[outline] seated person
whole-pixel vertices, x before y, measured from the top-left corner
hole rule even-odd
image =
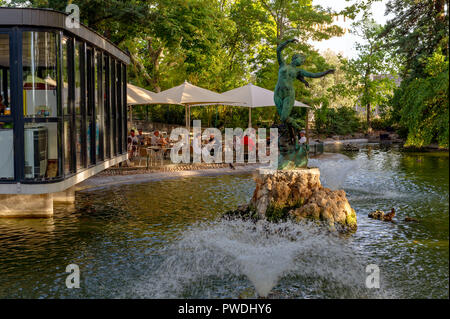
[[[166,139],[162,138],[160,135],[159,131],[155,131],[153,134],[153,136],[151,138],[151,145],[156,146],[163,146],[167,144],[167,143]]]
[[[307,140],[305,136],[305,132],[303,131],[301,131],[300,134],[299,144],[301,145],[306,144]]]
[[[137,137],[139,141],[139,145],[145,145],[145,135],[144,137],[142,129],[138,129],[138,133]]]
[[[212,144],[213,147],[211,148],[210,153],[211,156],[214,156],[215,153],[218,149],[220,145],[219,140],[215,138],[214,134],[210,134],[210,135],[209,139],[207,143],[210,144]]]
[[[211,134],[210,136],[209,134],[209,139],[205,141],[203,141],[205,145],[209,145],[211,147],[208,152],[208,148],[206,147],[205,147],[200,150],[202,153],[203,157],[209,156],[207,155],[213,156],[219,151],[220,143],[218,139],[213,135],[215,134]]]
[[[130,132],[130,134],[127,139],[128,151],[129,155],[129,159],[132,159],[134,156],[137,150],[137,146],[139,145],[139,139],[135,135],[135,131],[132,129]]]
[[[152,146],[156,146],[159,145],[160,141],[159,131],[154,131],[154,132],[151,138],[151,144]]]

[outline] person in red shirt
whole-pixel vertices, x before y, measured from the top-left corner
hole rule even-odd
[[[254,142],[249,136],[245,135],[241,140],[241,142],[243,145],[248,147],[248,151],[253,151],[256,147],[255,143]]]

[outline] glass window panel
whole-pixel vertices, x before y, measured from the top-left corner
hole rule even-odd
[[[10,180],[14,179],[14,162],[13,125],[12,123],[8,123],[0,122],[0,150],[1,148],[0,157],[0,180]]]
[[[103,63],[102,76],[103,81],[102,82],[103,101],[104,109],[104,149],[105,158],[110,158],[111,156],[110,149],[111,151],[110,136],[110,128],[111,124],[110,119],[111,119],[110,104],[110,96],[108,84],[109,84],[109,76],[108,72],[109,68],[108,65],[109,61],[108,56],[104,55]]]
[[[64,164],[64,168],[65,174],[69,174],[73,172],[72,150],[71,139],[72,129],[70,120],[65,120],[64,123],[64,160],[65,158]]]
[[[112,120],[112,141],[113,153],[115,156],[118,152],[117,143],[118,138],[117,137],[117,112],[116,97],[115,78],[116,80],[115,71],[115,63],[114,59],[111,59],[110,68],[110,74],[111,74],[110,78],[111,98]]]
[[[93,83],[93,73],[92,69],[93,65],[93,49],[89,47],[86,50],[86,65],[85,63],[86,70],[85,75],[87,88],[86,93],[86,100],[87,102],[86,113],[89,116],[93,115],[92,114],[93,106],[94,102]]]
[[[93,49],[87,46],[86,51],[86,69],[85,73],[86,83],[86,99],[87,103],[86,112],[87,113],[86,124],[87,139],[86,143],[87,149],[87,161],[88,165],[95,164],[95,155],[92,157],[93,145],[95,146],[95,136],[93,128],[93,122],[92,118],[94,105],[95,101],[94,68]]]
[[[75,113],[78,115],[82,114],[81,113],[81,63],[80,63],[82,48],[82,43],[77,41],[75,45],[74,64],[74,69],[75,75],[74,73],[75,87]]]
[[[68,51],[70,47],[68,43],[69,39],[69,38],[64,36],[62,39],[62,59],[63,57],[62,65],[63,69],[62,76],[63,81],[62,98],[63,114],[65,115],[70,114],[69,100],[69,96],[68,92],[69,88],[68,82],[69,84],[69,64],[68,59],[69,53]]]
[[[82,128],[82,117],[77,115],[76,120],[76,136],[75,140],[76,150],[76,156],[77,170],[84,168],[83,149]]]
[[[97,51],[95,51],[94,68],[94,76],[95,94],[94,92],[95,98],[95,148],[96,160],[98,163],[101,159],[101,149],[102,145],[101,141],[102,119],[102,110],[101,87],[101,54]]]
[[[48,122],[46,123],[25,123],[24,134],[25,175],[25,179],[44,180],[60,177],[61,173],[59,170],[58,145],[59,135],[58,122]]]
[[[121,86],[121,68],[120,63],[116,63],[116,93],[118,124],[117,132],[118,140],[118,153],[122,154],[124,152],[122,140],[123,138],[123,132],[122,128],[123,124],[122,101],[121,94],[122,93]]]
[[[56,33],[50,32],[39,32],[31,31],[29,32],[23,32],[22,43],[23,82],[24,115],[27,117],[58,117],[57,96],[57,37]]]
[[[127,138],[128,134],[127,129],[128,120],[127,115],[126,92],[126,66],[123,64],[121,64],[122,75],[121,80],[121,88],[122,92],[121,96],[121,100],[123,111],[123,119],[122,138],[122,147],[124,152],[126,151],[127,147]]]
[[[0,34],[0,116],[11,116],[10,91],[10,57],[9,34]]]
[[[92,122],[91,118],[88,118],[86,124],[87,125],[86,128],[87,140],[87,157],[89,165],[94,163],[94,159],[92,156],[92,137],[93,135],[91,134],[92,126]]]

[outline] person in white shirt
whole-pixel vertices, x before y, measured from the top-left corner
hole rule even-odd
[[[154,146],[156,146],[160,144],[161,138],[159,135],[159,131],[155,131],[153,134],[153,136],[151,138],[151,144]]]
[[[300,134],[299,144],[306,144],[307,140],[305,136],[305,132],[303,131],[301,131]]]
[[[139,143],[139,140],[135,134],[135,131],[132,129],[130,132],[130,134],[127,139],[127,145],[130,161],[135,156],[137,151],[137,147]]]

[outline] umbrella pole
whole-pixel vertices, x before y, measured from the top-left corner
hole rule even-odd
[[[186,128],[188,128],[188,124],[187,113],[187,105],[185,105],[185,124]]]
[[[133,108],[131,104],[130,106],[130,122],[132,127],[133,125],[133,119],[132,121],[133,112],[132,114]]]
[[[251,128],[252,127],[251,116],[251,107],[249,107],[249,126],[247,127]]]
[[[215,111],[215,123],[214,127],[217,128],[217,124],[218,112],[218,107],[219,107],[218,105],[215,109],[216,113]]]
[[[309,144],[309,108],[307,108],[306,113],[306,134],[307,144]]]

